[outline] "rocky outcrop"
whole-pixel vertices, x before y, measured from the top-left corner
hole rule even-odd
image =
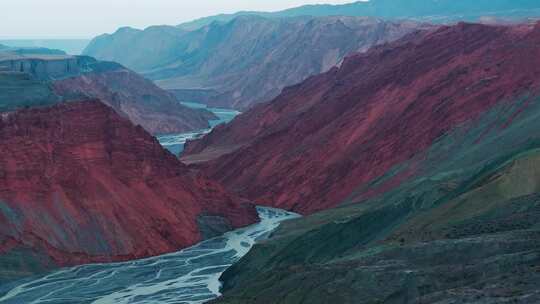
[[[375,152],[366,141],[349,157],[373,159],[361,167],[364,171],[378,176],[367,183],[362,183],[343,200],[340,206],[283,224],[268,241],[257,245],[241,262],[228,269],[222,277],[224,297],[215,303],[535,303],[540,301],[540,121],[540,98],[537,68],[540,42],[540,23],[535,26],[495,27],[465,24],[441,29],[416,40],[394,45],[393,49],[384,47],[349,60],[369,69],[360,87],[369,86],[371,77],[377,76],[377,69],[366,64],[366,60],[380,55],[391,61],[408,52],[417,53],[416,65],[394,62],[394,69],[388,69],[388,82],[394,74],[399,81],[390,86],[378,81],[379,94],[374,104],[365,104],[371,115],[364,117],[353,111],[355,119],[369,121],[373,135],[362,133],[360,138],[349,134],[345,139],[360,141],[363,136],[373,142],[382,141]],[[396,162],[381,174],[374,173],[389,159],[384,156],[391,152],[401,157],[405,151],[399,147],[411,147],[410,139],[416,144],[406,160]],[[341,67],[351,73],[348,77],[338,79],[339,86],[346,86],[360,77],[354,71],[360,67],[346,63]],[[355,176],[352,170],[346,175],[340,175],[335,183],[326,187],[338,189]],[[304,172],[304,179],[318,178],[312,164]],[[369,92],[349,88],[350,93],[369,98]],[[423,51],[435,47],[435,41],[441,47],[433,57]],[[408,97],[416,100],[402,111],[400,106]],[[340,119],[345,134],[352,121]],[[385,128],[379,128],[380,113],[392,113],[381,122]],[[442,43],[447,39],[459,44],[453,49]],[[274,144],[286,141],[280,135],[274,133]],[[432,141],[427,137],[433,130],[439,135]],[[297,129],[281,129],[284,134],[293,134]],[[347,103],[347,97],[338,91],[343,103]],[[316,133],[312,119],[306,123]],[[302,149],[303,142],[299,141],[293,148]],[[424,86],[423,95],[413,91]],[[347,150],[346,140],[338,147]],[[331,95],[326,92],[326,102],[331,102]],[[250,162],[243,154],[235,157]],[[294,173],[291,168],[281,179]],[[459,123],[449,124],[458,115]],[[370,155],[362,154],[363,149],[372,151]],[[295,97],[294,91],[305,86],[288,90]],[[311,188],[319,195],[325,191]],[[304,108],[303,117],[311,118]],[[400,92],[412,95],[401,98]],[[328,160],[339,155],[328,154]],[[425,68],[429,77],[420,71]]]
[[[229,125],[220,127],[201,139],[187,144],[184,160],[188,162],[214,159],[201,165],[209,176],[220,181],[231,189],[257,202],[309,214],[335,206],[346,199],[359,201],[395,187],[417,171],[414,165],[383,182],[379,180],[381,176],[425,151],[451,130],[497,105],[515,101],[527,94],[535,94],[540,87],[540,34],[540,24],[530,24],[511,27],[460,23],[455,26],[441,28],[347,58],[342,66],[287,89],[272,102],[260,106],[239,116]]]
[[[62,77],[74,76],[79,75],[82,71],[77,58],[69,56],[59,55],[52,58],[43,57],[41,58],[27,58],[20,56],[8,59],[4,57],[2,61],[0,61],[0,70],[18,72],[31,74],[35,79],[42,80],[54,79]]]
[[[179,133],[194,130],[204,129],[208,127],[208,121],[215,118],[212,113],[203,109],[197,110],[191,109],[180,104],[172,94],[161,89],[150,81],[116,63],[99,61],[87,56],[70,56],[41,51],[38,49],[33,52],[6,51],[0,54],[0,85],[6,89],[0,95],[4,111],[14,110],[26,106],[33,106],[53,104],[60,101],[84,98],[98,98],[115,109],[120,114],[128,118],[133,122],[142,126],[148,131],[154,134]]]
[[[63,103],[52,107],[24,110],[3,114],[0,123],[0,259],[2,277],[14,277],[56,267],[92,262],[107,262],[139,258],[174,251],[200,241],[207,228],[198,226],[199,216],[224,217],[231,228],[243,226],[255,222],[257,217],[254,207],[228,193],[219,185],[191,171],[160,145],[157,140],[140,127],[136,127],[109,107],[97,101]]]
[[[313,18],[307,17],[272,19],[253,16],[242,16],[226,23],[214,23],[194,31],[186,31],[173,27],[162,26],[139,30],[123,28],[111,35],[103,35],[94,39],[84,53],[100,59],[117,61],[155,81],[161,87],[171,91],[181,100],[202,102],[212,106],[245,109],[256,103],[267,101],[278,95],[285,86],[297,83],[312,75],[323,72],[340,63],[345,56],[352,52],[367,50],[371,46],[392,41],[416,30],[428,26],[413,22],[386,22],[376,19],[356,17],[329,17]],[[123,52],[127,48],[132,50],[128,55]],[[156,48],[147,48],[153,44]]]

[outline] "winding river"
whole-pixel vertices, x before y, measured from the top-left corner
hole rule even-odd
[[[191,108],[200,109],[202,108],[210,111],[216,115],[219,119],[211,120],[209,122],[210,128],[189,132],[177,134],[173,134],[158,136],[158,140],[160,141],[161,145],[176,155],[178,155],[183,151],[184,145],[187,140],[197,138],[203,135],[208,133],[216,126],[223,123],[227,123],[231,121],[235,117],[241,113],[235,110],[230,109],[218,108],[210,108],[205,105],[197,103],[186,102],[182,102],[182,104]]]
[[[181,303],[190,304],[203,303],[219,296],[220,283],[219,278],[224,271],[248,252],[257,240],[264,238],[284,220],[298,217],[298,215],[278,209],[263,207],[256,207],[261,221],[248,227],[229,232],[220,237],[213,238],[178,252],[150,258],[121,263],[101,264],[92,264],[63,269],[43,276],[25,280],[0,288],[0,303],[5,304],[126,304]],[[219,118],[209,122],[210,128],[187,133],[159,136],[158,139],[163,146],[177,155],[182,151],[186,141],[206,134],[216,125],[229,122],[241,112],[229,109],[209,108],[201,104],[191,103],[182,103],[193,108],[207,108]]]
[[[219,278],[224,271],[248,252],[255,242],[264,238],[284,220],[295,218],[299,215],[278,209],[263,207],[256,207],[261,221],[251,226],[229,232],[221,236],[200,243],[194,246],[175,253],[145,259],[113,264],[92,264],[63,269],[44,276],[25,281],[13,286],[6,292],[0,294],[0,304],[71,304],[75,303],[86,304],[158,304],[179,303],[190,304],[203,303],[219,296],[220,283]]]

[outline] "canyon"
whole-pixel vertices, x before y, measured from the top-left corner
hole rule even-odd
[[[495,304],[540,303],[540,30],[540,2],[531,0],[373,0],[337,5],[310,5],[272,12],[247,11],[206,17],[174,26],[151,26],[143,30],[127,27],[94,38],[80,56],[67,55],[63,50],[0,46],[0,302],[8,304],[135,303],[314,303],[372,304],[376,303]]]

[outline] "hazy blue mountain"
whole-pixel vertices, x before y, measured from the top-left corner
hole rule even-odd
[[[279,94],[284,87],[295,84],[312,75],[323,72],[340,63],[344,57],[352,52],[363,51],[375,45],[395,40],[424,26],[416,22],[388,22],[373,18],[340,16],[316,17],[268,18],[256,16],[241,16],[225,23],[214,23],[196,30],[188,31],[171,26],[156,26],[141,30],[122,28],[111,35],[106,34],[95,38],[85,50],[84,54],[104,60],[118,62],[156,81],[158,85],[175,93],[180,100],[200,102],[216,107],[248,108],[255,103],[269,100]]]
[[[223,14],[201,18],[177,26],[183,29],[190,30],[202,27],[213,22],[227,22],[241,15],[255,15],[267,17],[318,16],[330,16],[334,15],[351,16],[367,16],[391,19],[415,19],[436,22],[450,22],[460,20],[473,21],[485,17],[497,17],[512,18],[535,17],[540,15],[540,1],[536,0],[477,0],[473,1],[467,0],[373,0],[369,1],[360,1],[348,4],[338,5],[308,5],[276,12],[243,11],[233,14]]]
[[[65,51],[57,49],[52,49],[41,47],[11,47],[4,45],[0,45],[1,57],[8,55],[6,54],[21,55],[68,55]]]

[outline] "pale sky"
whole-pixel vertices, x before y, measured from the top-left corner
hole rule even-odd
[[[355,0],[0,0],[0,38],[90,38],[96,35],[114,32],[118,27],[127,26],[138,28],[144,28],[150,25],[170,24],[174,25],[197,18],[222,13],[231,13],[242,10],[274,11],[306,4],[321,3],[339,4],[353,2]]]

